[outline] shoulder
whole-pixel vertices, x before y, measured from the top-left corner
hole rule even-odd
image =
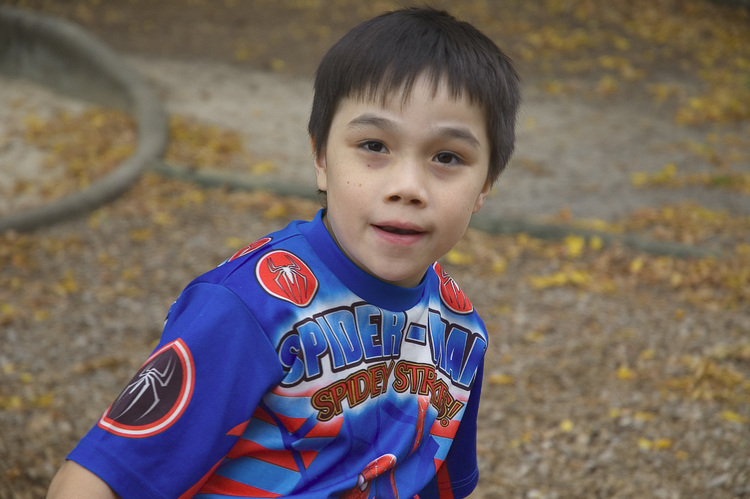
[[[294,222],[282,230],[263,236],[235,252],[215,268],[194,279],[182,292],[178,301],[183,306],[197,306],[209,296],[223,298],[235,307],[242,307],[265,325],[265,318],[294,317],[311,303],[321,286],[319,276],[324,275],[324,265],[318,257],[308,241],[299,231],[299,227],[307,222]]]
[[[269,266],[276,268],[297,263],[309,253],[309,246],[298,230],[299,225],[306,222],[294,221],[283,229],[264,236],[239,249],[215,268],[198,277],[193,283],[202,282],[220,284],[230,287],[238,282],[246,282],[248,278],[256,274],[258,267],[262,265]]]
[[[475,312],[473,304],[454,278],[436,262],[432,268],[435,274],[441,303],[452,312],[461,315],[471,314]]]

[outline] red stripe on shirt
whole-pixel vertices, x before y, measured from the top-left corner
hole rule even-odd
[[[441,466],[437,472],[437,480],[439,495],[439,499],[454,499],[453,490],[450,477],[447,466]]]
[[[249,457],[297,472],[300,471],[295,460],[293,455],[289,451],[268,449],[251,440],[240,439],[233,447],[227,455],[228,458],[233,459],[241,457]]]

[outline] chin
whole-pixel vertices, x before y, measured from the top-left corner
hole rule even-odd
[[[426,270],[420,273],[398,273],[391,271],[392,272],[374,274],[380,279],[386,282],[403,287],[413,287],[419,284],[424,276]]]

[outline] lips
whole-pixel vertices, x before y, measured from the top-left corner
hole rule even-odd
[[[417,235],[423,233],[418,230],[399,227],[384,225],[377,225],[376,227],[381,230],[392,234],[401,235]]]
[[[395,222],[385,222],[387,223],[375,224],[373,226],[386,241],[400,245],[409,245],[421,240],[423,236],[427,233],[423,228],[412,224]]]

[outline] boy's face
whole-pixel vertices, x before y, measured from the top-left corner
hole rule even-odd
[[[464,98],[452,99],[443,83],[434,96],[432,84],[421,77],[415,84],[407,102],[402,106],[402,94],[392,95],[383,105],[381,100],[362,100],[348,98],[341,101],[332,122],[327,143],[315,160],[318,188],[327,192],[326,226],[344,253],[362,269],[382,280],[401,286],[412,287],[418,284],[431,264],[450,250],[464,234],[472,215],[480,209],[491,187],[488,177],[490,146],[482,110]]]

